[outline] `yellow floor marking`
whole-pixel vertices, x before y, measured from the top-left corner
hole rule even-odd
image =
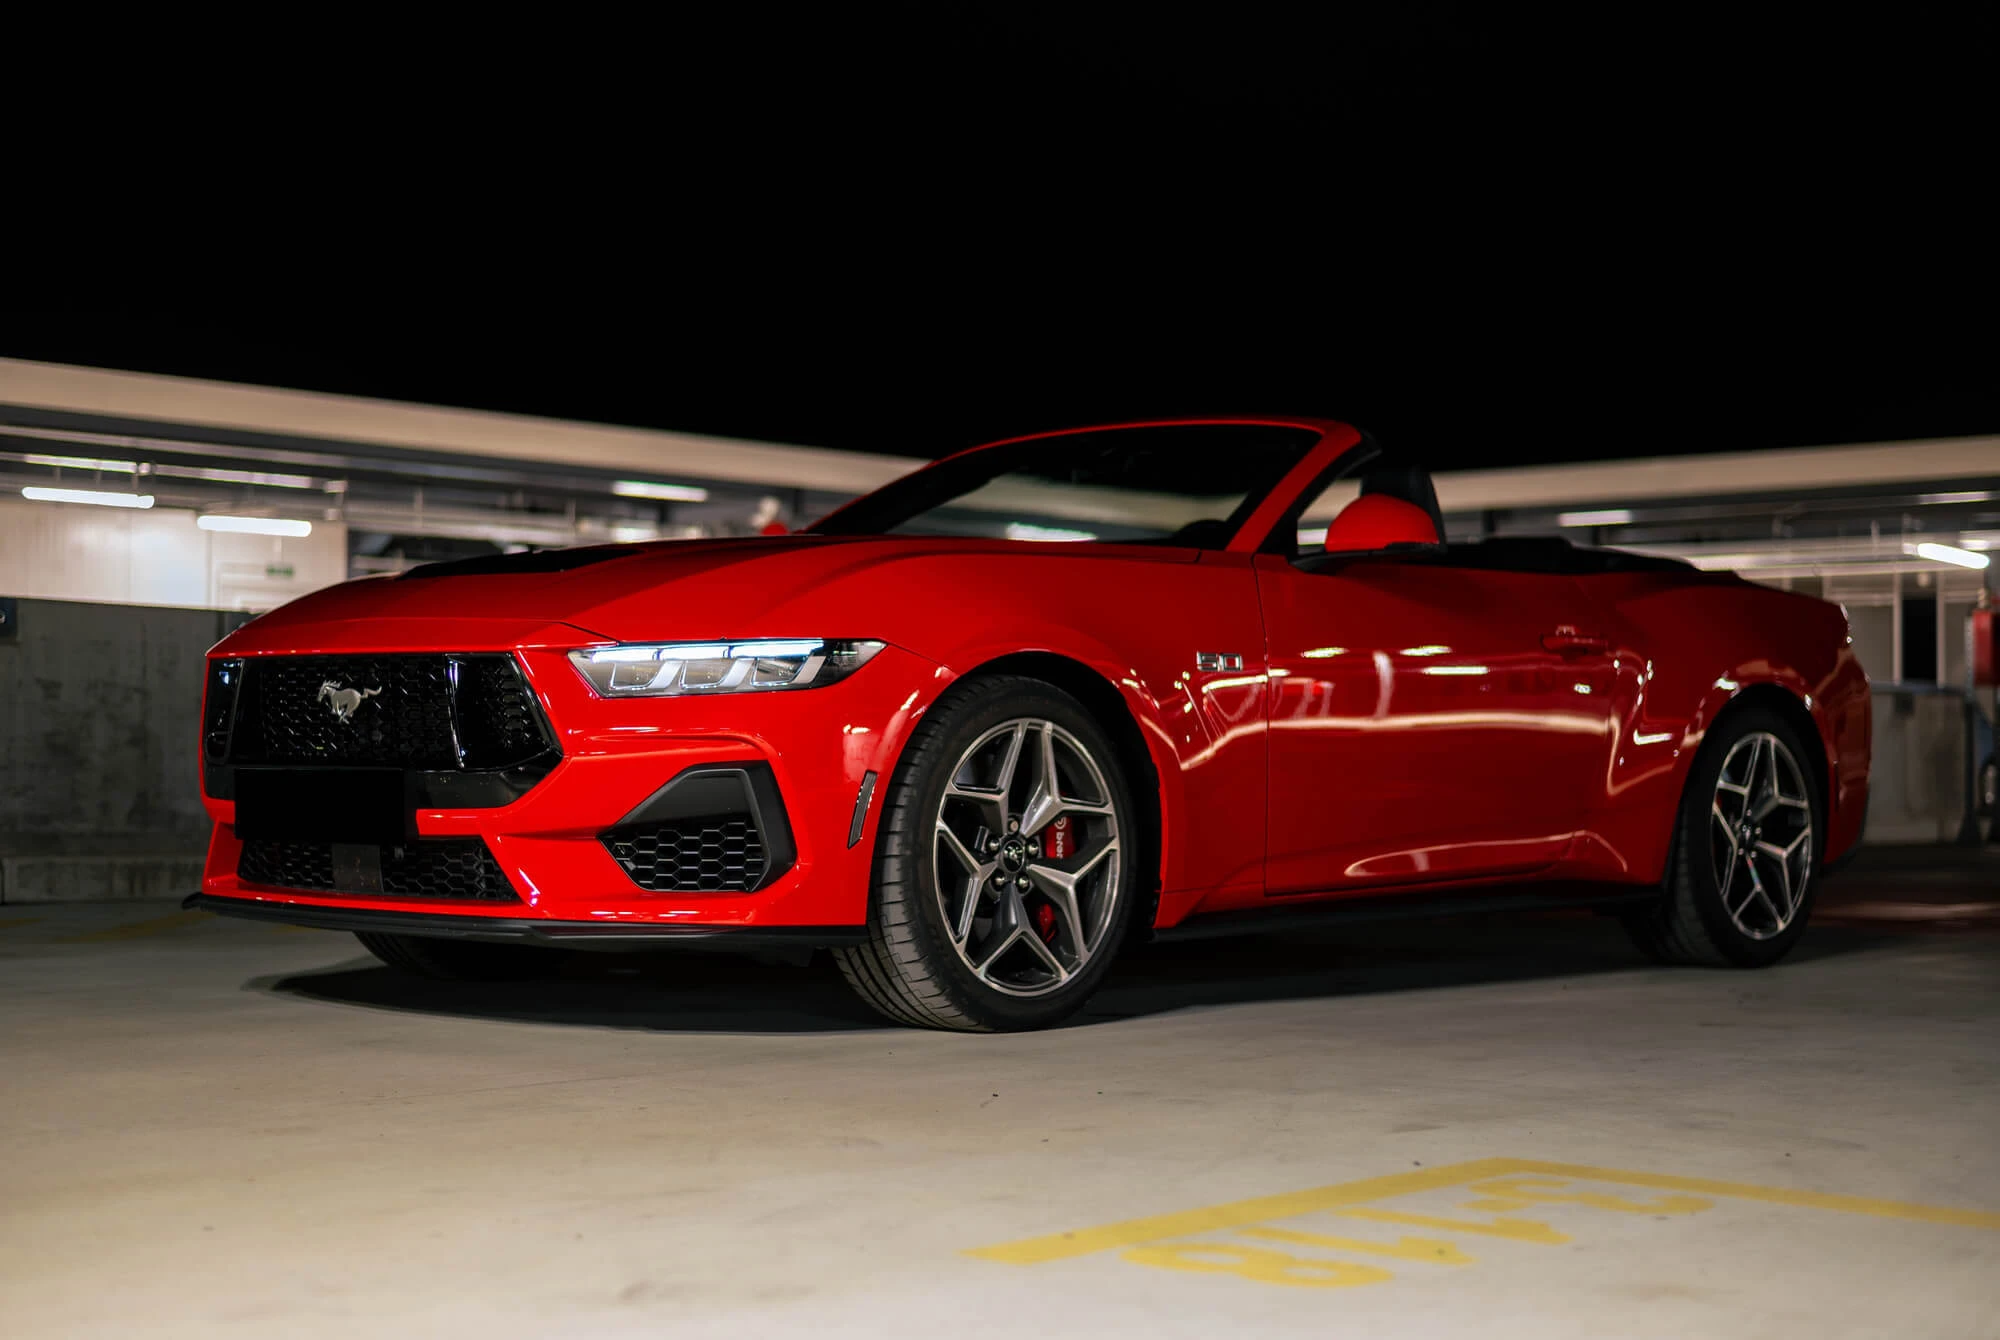
[[[1260,1248],[1205,1242],[1159,1243],[1130,1247],[1121,1254],[1123,1259],[1135,1264],[1190,1272],[1231,1274],[1262,1283],[1325,1288],[1352,1287],[1384,1282],[1394,1278],[1393,1273],[1380,1267],[1354,1263],[1304,1259]]]
[[[59,943],[69,944],[102,942],[145,937],[166,932],[212,918],[210,913],[190,910],[176,912],[146,920],[64,938]]]
[[[1570,1178],[1553,1178],[1546,1176],[1519,1176],[1496,1179],[1469,1187],[1487,1198],[1462,1203],[1463,1209],[1502,1214],[1547,1204],[1579,1204],[1614,1212],[1647,1215],[1688,1214],[1702,1212],[1714,1207],[1710,1198],[1671,1195],[1644,1202],[1596,1192],[1567,1190]]]
[[[1017,1264],[1035,1264],[1158,1240],[1238,1227],[1397,1196],[1438,1189],[1520,1170],[1517,1160],[1494,1158],[1418,1172],[1400,1173],[1314,1189],[1248,1199],[1210,1207],[1124,1221],[1113,1224],[970,1250],[970,1255]]]
[[[1519,1241],[1558,1245],[1571,1241],[1570,1236],[1542,1222],[1498,1216],[1485,1223],[1434,1215],[1411,1213],[1363,1206],[1336,1209],[1328,1212],[1338,1216],[1369,1221],[1499,1237]]]
[[[2000,1213],[1724,1181],[1638,1172],[1563,1163],[1514,1160],[1514,1171],[1609,1182],[1702,1195],[1752,1200],[1797,1207],[2000,1231]]]
[[[967,1255],[1014,1264],[1035,1264],[1318,1212],[1332,1211],[1346,1217],[1451,1230],[1567,1242],[1547,1226],[1520,1219],[1480,1224],[1368,1207],[1367,1203],[1517,1174],[1539,1174],[1813,1209],[2000,1231],[2000,1213],[1573,1164],[1491,1157],[1465,1163],[1244,1200],[973,1249]]]
[[[1282,1229],[1253,1227],[1237,1230],[1240,1236],[1290,1244],[1390,1256],[1402,1259],[1449,1264],[1471,1264],[1476,1259],[1463,1253],[1452,1243],[1439,1239],[1404,1236],[1394,1243]]]
[[[0,921],[0,930],[14,928],[38,923],[44,918],[38,917],[25,917],[27,918],[12,919]]]

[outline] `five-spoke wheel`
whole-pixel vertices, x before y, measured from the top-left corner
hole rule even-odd
[[[851,985],[879,1011],[905,1023],[968,1030],[1010,1030],[1050,1026],[1078,1008],[1102,978],[1130,923],[1140,866],[1132,798],[1118,748],[1098,718],[1068,693],[1046,682],[997,674],[959,685],[930,713],[912,736],[882,802],[868,944],[837,950],[835,958]]]
[[[935,820],[934,886],[953,948],[978,980],[1006,994],[1035,997],[1060,988],[1087,964],[1100,947],[1118,896],[1120,851],[1118,821],[1102,769],[1077,737],[1048,719],[1023,717],[995,726],[976,739],[959,758],[941,795]]]
[[[1736,927],[1752,939],[1767,940],[1783,932],[1793,921],[1810,877],[1813,858],[1812,801],[1800,768],[1787,743],[1774,733],[1761,731],[1743,736],[1732,745],[1720,769],[1711,806],[1711,857],[1722,906]]]
[[[1660,961],[1760,967],[1783,958],[1804,930],[1813,895],[1824,801],[1800,729],[1763,705],[1744,705],[1726,714],[1711,728],[1691,768],[1676,825],[1661,899],[1627,916],[1626,923],[1640,947]]]

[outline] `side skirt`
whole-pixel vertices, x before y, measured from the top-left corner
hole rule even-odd
[[[1290,902],[1276,907],[1192,916],[1175,926],[1154,930],[1155,943],[1277,933],[1346,923],[1498,913],[1585,909],[1608,913],[1626,912],[1656,901],[1663,895],[1659,887],[1622,884],[1571,883],[1546,885],[1518,893],[1465,893],[1427,896],[1420,894],[1356,895],[1302,906]]]

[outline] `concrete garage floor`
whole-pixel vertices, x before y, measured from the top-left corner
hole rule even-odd
[[[579,961],[561,980],[506,988],[438,986],[392,976],[346,938],[131,905],[0,908],[0,1328],[7,1335],[779,1335],[1987,1336],[2000,1334],[2000,941],[1977,915],[1942,930],[1817,924],[1792,962],[1759,975],[1658,969],[1636,962],[1613,925],[1590,918],[1359,927],[1324,936],[1156,949],[1124,965],[1087,1020],[1048,1035],[968,1038],[879,1027],[830,972],[711,959]],[[1994,896],[1981,867],[1929,887],[1934,902]]]

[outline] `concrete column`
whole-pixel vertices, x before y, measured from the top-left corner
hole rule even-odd
[[[1891,682],[1899,684],[1903,681],[1904,671],[1903,606],[1902,589],[1903,575],[1899,573],[1892,576],[1891,626],[1892,640]]]
[[[1948,647],[1947,607],[1944,576],[1940,574],[1936,579],[1935,590],[1936,609],[1935,620],[1936,665],[1935,678],[1941,688],[1947,683]]]

